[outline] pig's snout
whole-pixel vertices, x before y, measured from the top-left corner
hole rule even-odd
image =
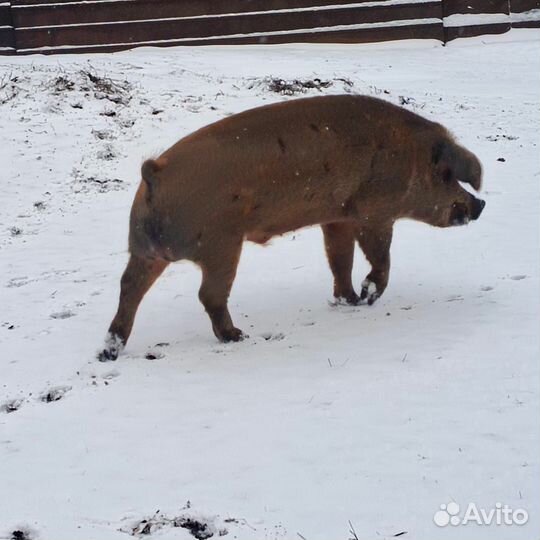
[[[480,216],[486,204],[485,200],[477,199],[475,198],[473,202],[471,215],[471,219],[473,220],[477,220]]]
[[[464,225],[473,220],[477,220],[481,214],[486,204],[484,200],[473,198],[469,204],[457,202],[452,205],[450,216],[450,225]]]

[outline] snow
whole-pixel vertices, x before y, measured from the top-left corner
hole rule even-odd
[[[510,17],[508,14],[500,13],[488,13],[486,14],[454,14],[443,18],[445,28],[446,27],[458,27],[480,25],[485,25],[503,23],[510,23]]]
[[[485,14],[454,14],[443,18],[445,28],[446,27],[460,27],[480,25],[512,23],[526,21],[540,21],[540,9],[533,9],[525,12],[505,14],[501,13]]]
[[[532,9],[527,11],[518,13],[511,13],[510,16],[512,22],[533,21],[540,21],[540,9]]]
[[[304,45],[177,48],[145,48],[113,54],[0,58],[0,154],[2,191],[0,197],[0,350],[0,539],[20,530],[39,540],[123,540],[131,534],[158,539],[192,539],[193,524],[241,540],[385,538],[428,540],[433,538],[523,540],[539,537],[539,358],[540,38],[538,30],[513,30],[507,34],[455,41],[443,47],[434,40],[363,45]],[[143,300],[129,345],[115,363],[99,363],[95,357],[116,307],[120,276],[125,265],[128,216],[143,159],[155,155],[198,127],[253,106],[288,98],[268,91],[268,76],[290,80],[319,78],[333,83],[324,93],[358,92],[384,97],[447,125],[484,163],[486,208],[479,222],[444,230],[404,221],[395,226],[389,287],[373,306],[346,307],[335,303],[319,228],[304,230],[273,240],[268,248],[246,243],[230,303],[233,318],[251,337],[240,344],[218,344],[196,296],[201,276],[193,264],[173,264]],[[528,524],[435,526],[433,515],[449,502],[491,509],[499,502],[529,512]],[[354,279],[358,289],[369,267],[357,250]]]

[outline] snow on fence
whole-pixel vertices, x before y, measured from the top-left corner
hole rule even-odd
[[[443,41],[483,34],[504,32],[513,27],[540,27],[540,0],[237,0],[18,0],[0,1],[0,54],[56,53],[104,51],[116,51],[144,45],[151,46],[304,42],[369,42],[413,38],[429,38]]]

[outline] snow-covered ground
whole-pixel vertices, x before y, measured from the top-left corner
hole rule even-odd
[[[307,45],[148,49],[106,55],[0,58],[0,538],[55,540],[120,540],[133,535],[163,539],[215,538],[337,540],[358,539],[534,539],[540,535],[539,319],[540,219],[540,33],[536,30],[515,30],[507,35],[456,41],[445,47],[431,41],[360,45]],[[484,162],[486,209],[479,221],[467,227],[442,230],[411,222],[399,223],[394,237],[390,286],[375,306],[331,306],[331,281],[319,229],[304,230],[274,240],[268,248],[246,243],[230,305],[235,322],[252,337],[240,344],[218,344],[197,298],[200,272],[190,264],[173,264],[144,299],[128,347],[116,363],[100,364],[94,359],[116,307],[120,275],[126,262],[127,218],[142,162],[194,129],[232,113],[289,97],[272,92],[268,78],[331,81],[331,86],[304,94],[353,92],[377,95],[445,124]],[[489,512],[498,503],[529,512],[527,525],[435,525],[433,515],[450,501],[460,504],[461,517],[470,502]],[[354,273],[357,287],[368,269],[359,250]]]

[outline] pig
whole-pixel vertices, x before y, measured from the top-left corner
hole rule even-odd
[[[457,142],[445,127],[383,100],[361,95],[335,95],[297,99],[260,107],[222,119],[181,139],[157,158],[144,161],[130,216],[129,261],[122,277],[118,310],[110,325],[104,348],[97,354],[100,361],[115,360],[128,340],[139,304],[150,287],[171,262],[189,259],[203,270],[199,298],[209,316],[215,336],[223,342],[238,341],[246,337],[232,322],[227,304],[244,240],[264,244],[273,237],[308,226],[321,225],[329,265],[334,278],[333,295],[349,304],[373,304],[385,291],[389,279],[391,242],[394,222],[405,217],[439,227],[457,226],[478,219],[486,203],[461,186],[467,184],[479,192],[482,180],[482,167],[477,157]],[[360,245],[371,267],[357,295],[351,278],[355,241]]]

